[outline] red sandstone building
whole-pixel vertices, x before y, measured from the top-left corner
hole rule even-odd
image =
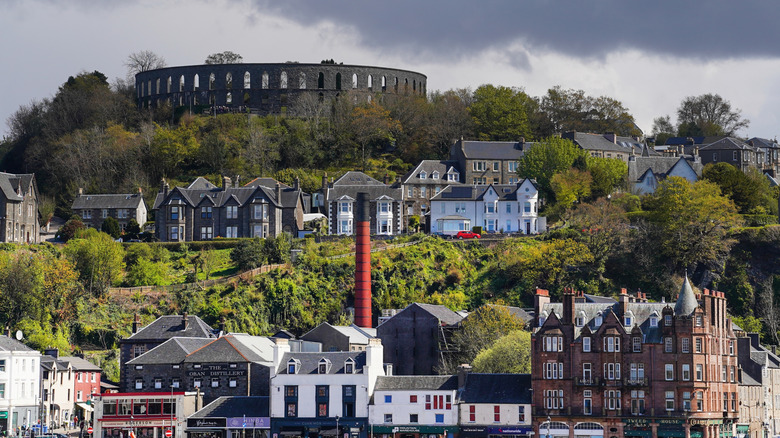
[[[567,437],[692,437],[715,438],[733,436],[735,423],[739,413],[736,339],[726,312],[726,301],[723,293],[705,289],[700,296],[695,295],[686,278],[676,303],[650,303],[641,291],[630,297],[623,288],[617,303],[586,303],[581,293],[567,290],[561,303],[551,303],[547,290],[537,290],[535,301],[536,318],[532,346],[534,359],[532,373],[534,430],[537,437]]]

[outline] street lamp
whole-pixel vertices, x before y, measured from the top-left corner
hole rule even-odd
[[[337,415],[335,416],[336,424],[336,438],[339,438],[340,434],[339,427],[339,421],[340,417]]]
[[[550,430],[551,422],[551,418],[548,414],[547,419],[547,438],[550,438]]]

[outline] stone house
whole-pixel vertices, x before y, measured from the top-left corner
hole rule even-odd
[[[641,155],[646,146],[644,143],[635,138],[629,137],[618,136],[614,133],[596,134],[572,131],[561,134],[561,137],[569,140],[585,151],[591,156],[605,158],[615,158],[627,162],[630,156],[635,155]],[[655,155],[654,150],[651,154]]]
[[[744,394],[745,398],[740,398],[739,433],[744,433],[751,437],[776,436],[780,435],[780,357],[759,343],[759,333],[743,333],[738,339],[738,357],[740,369],[740,394]]]
[[[701,177],[703,166],[699,156],[688,157],[658,156],[648,156],[643,154],[642,156],[633,156],[629,157],[628,166],[628,178],[631,192],[641,195],[654,193],[659,183],[663,180],[671,176],[676,176],[684,178],[692,183],[696,182]]]
[[[209,240],[219,237],[233,238],[246,237],[275,237],[284,232],[296,235],[298,231],[303,229],[304,195],[296,183],[295,187],[284,186],[276,181],[275,187],[267,187],[264,180],[253,180],[249,185],[239,186],[237,176],[235,184],[229,177],[224,177],[221,189],[200,176],[186,188],[178,187],[171,189],[164,179],[154,204],[156,231],[159,241],[186,241]]]
[[[651,303],[641,291],[630,297],[623,288],[617,303],[578,303],[580,293],[569,290],[564,294],[562,303],[552,303],[546,290],[537,290],[534,307],[536,319],[532,336],[532,371],[534,431],[536,435],[566,436],[579,435],[583,429],[590,436],[650,436],[654,437],[693,436],[713,437],[734,436],[739,410],[737,375],[737,340],[727,311],[724,293],[704,289],[697,297],[686,277],[676,303]]]
[[[38,207],[39,194],[34,174],[15,174],[0,172],[0,242],[33,243],[40,243],[40,227]]]
[[[84,194],[83,189],[79,188],[79,192],[71,207],[73,213],[81,217],[83,223],[89,227],[100,229],[104,220],[109,217],[116,219],[122,231],[124,231],[130,219],[135,219],[142,229],[147,220],[147,208],[140,188],[138,193],[128,194]]]
[[[423,160],[413,169],[401,178],[401,184],[406,216],[418,215],[424,228],[429,230],[428,216],[430,209],[430,200],[449,185],[458,185],[462,183],[457,161]]]
[[[353,324],[349,326],[336,326],[332,325],[327,322],[323,322],[300,337],[300,340],[305,341],[320,343],[322,351],[360,351],[365,350],[369,342],[369,340],[376,337],[376,329],[372,328],[364,328]]]
[[[772,140],[763,138],[754,137],[745,142],[749,145],[761,150],[763,154],[764,161],[758,163],[762,171],[769,174],[774,177],[780,176],[780,145],[776,139]]]
[[[532,143],[527,143],[522,139],[518,142],[473,141],[459,140],[450,147],[450,160],[458,163],[457,168],[460,172],[460,182],[473,185],[498,184],[516,184],[519,180],[517,173],[517,162],[524,156],[524,151],[531,147]]]
[[[763,166],[766,161],[765,154],[765,150],[753,146],[733,137],[726,137],[712,143],[704,145],[699,148],[699,152],[703,164],[725,162],[731,164],[744,172],[751,167],[763,170]]]
[[[41,379],[41,354],[18,341],[2,334],[0,338],[0,428],[4,431],[13,431],[22,426],[28,427],[37,423],[39,418]],[[8,432],[9,437],[14,433]]]

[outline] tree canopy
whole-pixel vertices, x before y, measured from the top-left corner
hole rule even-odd
[[[519,141],[522,137],[530,140],[533,136],[528,119],[528,108],[536,104],[526,93],[520,89],[501,86],[484,85],[474,90],[474,101],[469,108],[476,127],[476,134],[480,140],[499,141]]]
[[[243,57],[239,54],[235,53],[231,51],[225,51],[223,52],[210,54],[204,61],[205,64],[238,64],[243,62]]]
[[[749,120],[742,117],[740,109],[732,108],[731,103],[717,94],[709,93],[697,96],[690,96],[683,99],[677,111],[678,136],[706,136],[723,135],[732,136],[738,131],[749,126]]]
[[[518,161],[518,173],[519,177],[536,179],[542,194],[548,199],[553,199],[554,191],[552,185],[552,181],[555,174],[565,171],[572,167],[578,158],[584,159],[586,153],[569,140],[558,137],[550,137],[537,143],[525,152],[524,156]]]
[[[489,346],[478,353],[473,362],[473,368],[474,372],[483,373],[531,373],[531,336],[530,332],[523,330],[514,330],[498,339]]]

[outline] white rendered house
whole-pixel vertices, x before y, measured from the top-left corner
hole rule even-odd
[[[41,370],[40,362],[41,354],[18,341],[5,336],[0,336],[0,426],[4,431],[13,430],[17,427],[30,426],[37,423],[39,418],[39,406]]]

